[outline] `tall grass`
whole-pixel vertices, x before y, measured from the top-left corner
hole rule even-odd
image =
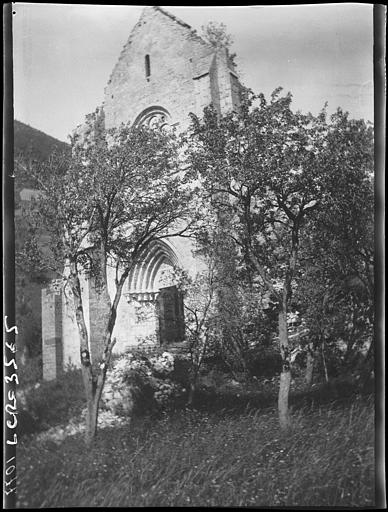
[[[230,415],[225,412],[209,413],[186,410],[156,419],[146,418],[134,420],[130,426],[101,431],[95,446],[87,451],[81,437],[68,438],[59,446],[34,442],[18,447],[18,491],[19,507],[62,507],[87,506],[100,507],[169,506],[342,506],[353,507],[372,506],[374,502],[374,407],[371,399],[357,398],[345,406],[332,404],[316,409],[303,409],[294,413],[292,428],[286,433],[279,432],[277,416],[274,412],[255,412]]]
[[[33,387],[26,393],[24,405],[19,416],[18,427],[18,437],[47,429],[53,426],[68,422],[73,417],[81,412],[86,403],[82,379],[81,370],[74,368],[69,368],[69,370],[59,376],[53,381],[43,381],[39,382],[38,387]]]

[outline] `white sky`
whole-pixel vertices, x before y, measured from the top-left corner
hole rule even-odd
[[[335,4],[284,6],[214,7],[162,7],[198,30],[210,21],[223,22],[235,42],[231,50],[237,53],[238,72],[243,83],[258,93],[263,91],[267,97],[278,85],[293,93],[293,108],[317,114],[328,100],[330,113],[340,106],[354,117],[373,121],[373,4]],[[103,101],[103,92],[113,68],[126,41],[144,6],[122,5],[31,4],[15,2],[13,6],[14,72],[14,117],[61,140],[66,140],[69,133]]]

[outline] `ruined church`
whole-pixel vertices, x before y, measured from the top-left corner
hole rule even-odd
[[[225,48],[216,48],[203,40],[190,26],[158,7],[146,7],[123,49],[106,86],[103,103],[94,114],[88,115],[85,124],[75,129],[79,135],[85,136],[90,121],[102,112],[106,130],[118,126],[122,123],[175,126],[178,131],[184,131],[190,123],[189,112],[201,116],[205,107],[212,103],[222,114],[238,108],[240,84],[233,65]],[[155,242],[129,275],[119,307],[113,335],[117,340],[114,351],[118,352],[147,341],[167,346],[181,342],[184,338],[184,311],[182,299],[173,281],[168,282],[169,269],[176,267],[181,268],[193,275],[201,268],[202,263],[194,256],[192,243],[186,238],[176,237]],[[79,365],[79,342],[76,322],[64,290],[54,282],[42,291],[42,339],[43,377],[48,380],[56,377],[68,364]],[[102,336],[103,329],[99,298],[92,281],[82,279],[82,290],[89,337],[97,347]]]

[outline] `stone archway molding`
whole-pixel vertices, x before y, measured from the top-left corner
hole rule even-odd
[[[152,243],[148,249],[139,258],[139,262],[135,264],[128,277],[128,292],[125,294],[128,300],[134,299],[138,301],[155,301],[160,291],[156,286],[158,272],[163,263],[167,263],[173,267],[180,267],[177,255],[173,248],[163,240],[159,240]]]
[[[136,118],[133,124],[134,127],[145,126],[151,127],[157,126],[162,127],[171,124],[171,117],[168,111],[164,107],[158,106],[150,106],[142,111]]]

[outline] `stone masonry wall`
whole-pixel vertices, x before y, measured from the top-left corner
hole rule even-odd
[[[113,333],[113,337],[116,338],[117,342],[114,348],[114,353],[120,353],[130,346],[137,345],[139,337],[146,337],[152,334],[157,327],[156,320],[150,318],[147,327],[143,323],[139,324],[137,317],[137,304],[133,301],[128,301],[126,294],[130,291],[127,281],[124,286],[123,295],[120,301],[118,309],[116,322]],[[204,270],[204,264],[199,258],[195,258],[192,253],[193,246],[184,238],[176,237],[169,240],[169,245],[174,252],[181,267],[187,271],[192,277],[198,272]],[[109,284],[109,290],[111,298],[113,298],[115,289],[114,280],[114,273],[113,269],[108,269]],[[163,267],[159,270],[162,271]]]
[[[189,122],[189,112],[201,114],[204,107],[212,101],[224,108],[230,108],[232,100],[231,90],[230,67],[225,50],[216,53],[214,49],[204,41],[187,25],[174,19],[157,8],[151,7],[145,9],[122,52],[105,90],[104,107],[106,127],[111,128],[121,123],[134,122],[141,112],[152,106],[162,106],[170,113],[173,124],[177,124],[179,130],[186,128]],[[150,78],[146,77],[145,56],[149,54],[151,71]]]
[[[42,349],[43,371],[43,378],[46,380],[51,380],[56,378],[58,374],[62,371],[63,365],[62,330],[62,297],[61,292],[48,288],[42,290]]]

